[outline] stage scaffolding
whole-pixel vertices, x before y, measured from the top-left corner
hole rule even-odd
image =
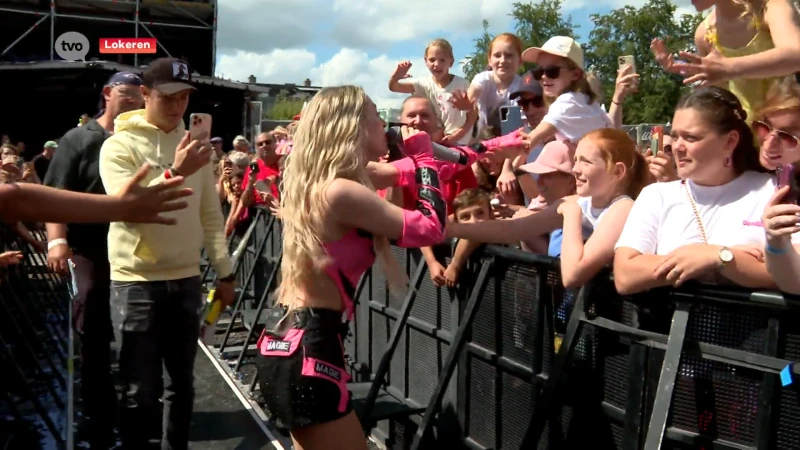
[[[3,2],[0,6],[0,13],[10,13],[40,16],[38,20],[0,53],[0,58],[11,50],[30,33],[45,22],[49,22],[50,32],[50,60],[58,59],[54,52],[54,47],[56,38],[55,23],[57,18],[116,23],[131,23],[134,27],[135,37],[151,37],[157,40],[159,48],[169,56],[180,55],[177,51],[170,52],[152,31],[150,27],[170,27],[184,29],[208,30],[212,31],[211,73],[207,75],[215,74],[218,5],[216,0],[188,1],[154,0],[49,0],[49,11],[46,6],[47,2],[23,1],[18,0],[10,3],[18,6],[8,6],[10,2]],[[72,10],[81,8],[94,8],[98,14],[60,12],[64,9]],[[134,55],[134,65],[138,67],[138,55]],[[143,13],[150,13],[150,17],[142,18]],[[161,16],[163,20],[149,20]],[[147,34],[140,36],[140,28]],[[191,12],[199,6],[201,11]]]

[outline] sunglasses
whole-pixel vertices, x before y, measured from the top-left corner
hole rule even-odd
[[[555,80],[559,78],[562,67],[558,66],[549,66],[547,67],[538,67],[533,70],[533,76],[535,80],[540,81],[544,75],[549,79]]]
[[[257,142],[256,145],[258,146],[269,145],[270,145],[274,142],[271,140],[267,140],[265,141]]]
[[[536,108],[540,108],[544,107],[544,98],[541,96],[537,96],[533,98],[524,99],[526,98],[521,98],[517,99],[517,103],[523,110],[529,108],[527,107],[532,106]]]
[[[797,136],[782,130],[777,129],[762,121],[753,121],[751,126],[755,134],[763,141],[770,135],[775,135],[783,146],[787,148],[793,148],[797,147],[800,140]]]

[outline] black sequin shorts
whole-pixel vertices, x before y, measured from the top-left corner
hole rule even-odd
[[[294,311],[286,320],[291,324],[286,331],[278,334],[264,333],[257,344],[261,356],[257,358],[259,383],[268,414],[282,426],[290,429],[325,423],[347,416],[352,410],[347,383],[350,377],[345,369],[344,350],[342,338],[346,326],[342,321],[342,313],[334,310],[301,308]]]

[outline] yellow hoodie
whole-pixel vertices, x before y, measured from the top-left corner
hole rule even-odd
[[[137,224],[117,222],[111,224],[108,236],[109,259],[111,268],[111,281],[152,281],[175,280],[200,275],[201,249],[205,248],[216,271],[222,278],[233,272],[224,234],[224,221],[214,179],[213,169],[209,163],[196,173],[186,178],[184,185],[193,189],[193,195],[187,198],[188,208],[163,214],[177,220],[177,225]],[[150,163],[151,169],[144,181],[148,186],[165,182],[164,173],[172,164],[177,146],[185,133],[185,126],[181,120],[179,127],[167,134],[145,120],[144,109],[121,114],[115,121],[115,133],[104,142],[100,154],[99,171],[105,190],[111,193],[119,191],[143,164]]]

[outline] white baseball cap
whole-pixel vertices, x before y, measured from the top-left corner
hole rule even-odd
[[[538,48],[532,47],[525,50],[522,54],[522,60],[531,63],[538,63],[539,56],[543,53],[547,53],[553,55],[568,58],[577,65],[580,69],[584,70],[584,55],[581,46],[572,38],[564,36],[557,36],[549,39],[545,44]]]

